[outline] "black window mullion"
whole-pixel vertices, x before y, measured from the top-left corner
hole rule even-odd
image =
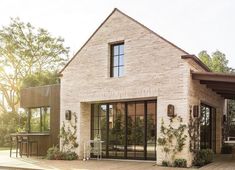
[[[144,105],[144,159],[147,159],[147,103],[145,100]]]
[[[107,104],[106,107],[107,107],[106,118],[106,131],[107,129],[106,136],[106,157],[109,157],[109,104]]]
[[[42,108],[40,108],[40,132],[42,132]]]
[[[128,141],[127,137],[128,129],[128,124],[127,119],[128,121],[128,117],[127,113],[128,115],[127,111],[128,113],[127,108],[127,102],[125,102],[125,137],[124,152],[124,158],[127,158],[127,147]]]

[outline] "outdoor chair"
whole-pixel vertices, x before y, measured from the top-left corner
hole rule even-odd
[[[34,155],[38,156],[38,150],[39,152],[38,146],[38,142],[37,140],[33,140],[28,137],[30,136],[23,136],[21,142],[21,150],[20,148],[21,152],[21,155],[26,155],[28,157],[34,154]],[[32,153],[33,149],[33,144],[37,145],[36,146],[36,153]],[[24,148],[25,146],[25,153],[22,152]]]
[[[89,160],[87,159],[89,159],[91,154],[94,154],[92,155],[97,156],[97,159],[102,159],[102,145],[103,141],[99,140],[92,140],[88,141],[86,148],[86,154],[84,154],[85,159]],[[85,146],[84,147],[85,149]]]
[[[10,139],[10,157],[12,157],[12,153],[16,153],[16,157],[18,157],[18,154],[19,152],[21,157],[21,152],[20,148],[21,150],[21,145],[22,143],[21,138],[20,138],[17,136],[11,136]],[[15,152],[12,151],[15,149]]]

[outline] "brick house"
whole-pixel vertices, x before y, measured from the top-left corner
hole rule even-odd
[[[219,153],[222,145],[222,117],[224,109],[226,94],[220,94],[208,87],[208,81],[203,81],[215,78],[212,82],[217,82],[217,78],[227,78],[223,75],[218,75],[213,73],[195,56],[191,55],[138,22],[117,9],[113,11],[75,55],[61,71],[61,106],[60,117],[61,125],[65,118],[66,109],[76,113],[78,117],[78,132],[77,134],[79,146],[77,152],[81,158],[83,155],[83,143],[99,135],[104,142],[102,150],[103,157],[109,158],[155,160],[160,165],[164,159],[164,154],[160,146],[157,145],[157,139],[160,134],[161,119],[169,123],[168,111],[167,109],[169,105],[173,105],[175,114],[182,117],[183,123],[188,124],[190,116],[193,106],[200,106],[199,111],[204,118],[204,125],[201,129],[200,144],[201,148],[212,148],[214,152]],[[184,148],[181,152],[177,154],[177,158],[185,158],[190,166],[193,158],[189,148],[190,138],[187,137]]]

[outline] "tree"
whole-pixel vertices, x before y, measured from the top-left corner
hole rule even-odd
[[[228,66],[228,60],[226,59],[226,55],[221,52],[217,50],[218,51],[213,52],[211,56],[207,53],[208,52],[204,50],[202,51],[198,54],[198,55],[201,61],[211,69],[212,71],[217,72],[222,72],[224,73],[229,72],[233,72],[233,69]]]
[[[19,18],[14,18],[16,19],[11,19],[10,25],[6,27],[2,27],[0,31],[0,90],[3,94],[6,104],[4,105],[0,102],[0,107],[2,111],[6,112],[10,110],[12,112],[16,112],[18,107],[19,101],[19,92],[22,85],[24,79],[26,79],[35,73],[39,74],[45,71],[56,71],[64,65],[68,58],[68,53],[69,49],[63,45],[64,40],[60,37],[54,37],[46,30],[41,28],[37,29],[29,23],[21,22]]]
[[[54,84],[58,84],[59,82],[59,77],[58,73],[54,71],[54,72],[47,71],[43,71],[41,72],[37,72],[33,74],[29,75],[24,78],[22,82],[22,86],[21,86],[22,88],[33,87],[47,85]]]
[[[17,130],[17,125],[20,119],[19,118],[20,114],[18,114],[19,102],[20,97],[19,94],[22,87],[49,84],[56,82],[58,82],[58,78],[56,77],[58,70],[64,66],[68,59],[69,48],[63,45],[64,41],[61,37],[54,37],[45,29],[33,27],[30,23],[23,23],[19,18],[12,19],[9,25],[0,29],[0,92],[3,96],[4,102],[0,102],[0,129],[1,135],[0,144],[4,142],[8,134]]]

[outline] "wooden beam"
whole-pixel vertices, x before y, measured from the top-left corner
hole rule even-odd
[[[235,92],[235,88],[233,87],[222,86],[212,85],[207,85],[207,87],[212,89],[216,91],[217,90],[224,90],[228,91]]]
[[[228,91],[222,90],[218,90],[220,91],[213,90],[219,94],[223,94],[228,95],[226,94],[230,95],[234,95],[235,97],[235,92]]]
[[[192,77],[194,80],[198,80],[202,81],[200,80],[209,81],[222,82],[231,83],[235,83],[235,75],[233,74],[223,74],[219,73],[207,72],[192,72]]]
[[[228,82],[224,82],[212,81],[201,80],[200,82],[201,84],[214,85],[226,86],[233,87],[235,88],[235,83]]]

